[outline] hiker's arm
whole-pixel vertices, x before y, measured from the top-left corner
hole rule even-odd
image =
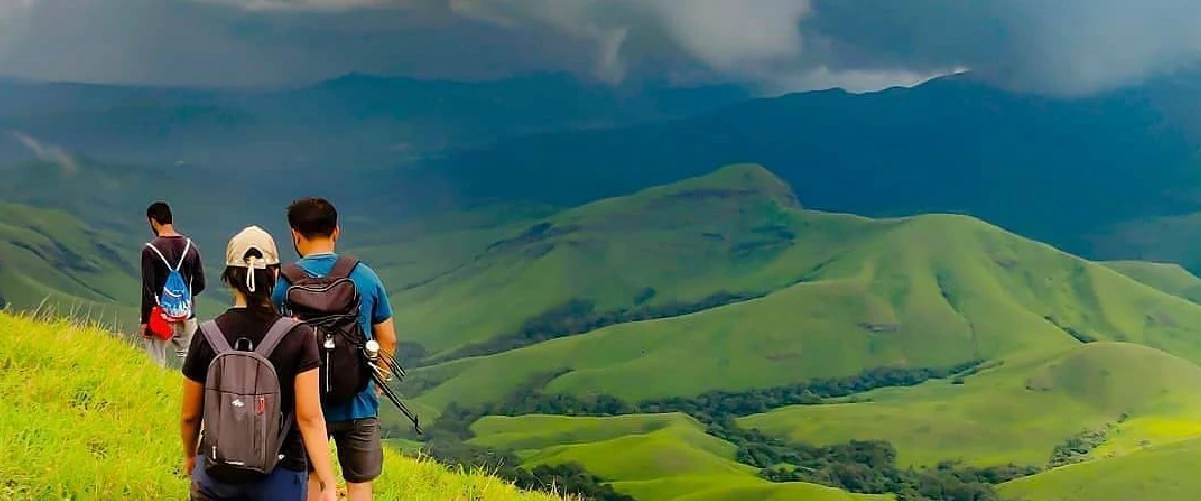
[[[319,369],[313,368],[297,375],[294,382],[296,422],[302,437],[307,454],[322,487],[334,485],[335,481],[328,445],[328,433],[321,407],[319,391]]]
[[[393,312],[387,292],[379,278],[375,275],[374,280],[376,284],[375,297],[372,314],[373,334],[380,346],[381,351],[395,356],[397,340],[393,318]]]
[[[144,325],[148,323],[149,315],[152,308],[155,304],[154,289],[155,277],[157,270],[157,258],[148,247],[143,247],[141,255],[141,278],[142,286],[140,320],[140,324]],[[144,331],[137,334],[144,336]]]
[[[197,452],[200,430],[200,425],[203,405],[204,389],[203,385],[188,378],[184,378],[181,417],[181,441],[185,464],[192,465]]]
[[[197,296],[206,289],[206,282],[204,268],[202,258],[199,249],[193,241],[194,258],[195,262],[192,274],[192,292],[193,296]]]
[[[381,323],[373,324],[373,331],[374,337],[380,345],[381,352],[396,355],[396,348],[397,340],[395,332],[393,319],[389,318]]]

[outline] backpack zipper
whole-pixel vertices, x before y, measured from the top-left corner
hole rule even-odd
[[[353,280],[345,278],[341,278],[323,287],[312,286],[308,285],[291,285],[288,289],[298,289],[310,292],[325,292],[342,283],[347,282],[354,284]],[[356,286],[356,296],[357,294],[357,283]]]
[[[326,369],[325,374],[325,390],[327,394],[332,392],[332,382],[331,378],[332,370],[332,352],[334,341],[331,335],[327,334],[326,339],[324,344],[326,361],[325,362]]]

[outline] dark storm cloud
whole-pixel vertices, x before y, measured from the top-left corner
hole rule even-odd
[[[533,70],[587,70],[589,61],[578,56],[588,48],[567,43],[547,44],[535,33],[516,32],[493,24],[468,21],[443,9],[373,11],[360,9],[307,10],[244,9],[214,1],[178,0],[31,0],[32,8],[11,3],[19,0],[0,0],[0,72],[7,76],[76,81],[200,85],[248,85],[304,82],[354,71],[459,78],[492,77]]]
[[[651,71],[680,78],[736,81],[775,91],[843,85],[856,91],[915,81],[964,67],[1007,87],[1057,93],[1087,93],[1130,83],[1196,61],[1201,51],[1201,3],[1189,0],[561,0],[0,0],[0,25],[9,40],[0,40],[0,67],[19,75],[75,79],[186,83],[251,83],[308,80],[350,71],[461,77],[494,76],[531,70],[567,69],[612,81]]]

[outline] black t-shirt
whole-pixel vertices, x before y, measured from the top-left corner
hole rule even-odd
[[[151,244],[161,253],[162,257],[144,245],[141,253],[142,293],[140,316],[142,324],[148,323],[149,315],[167,279],[168,271],[164,258],[174,266],[180,263],[180,257],[187,246],[187,238],[180,235],[157,237]],[[189,282],[193,296],[198,296],[207,286],[201,256],[195,241],[192,241],[188,254],[184,258],[179,271],[185,281]]]
[[[319,367],[321,362],[317,340],[310,326],[301,324],[288,333],[268,358],[276,370],[281,390],[281,411],[286,415],[295,411],[294,393],[294,383],[296,375]],[[234,349],[245,348],[245,341],[240,348],[235,342],[240,338],[248,338],[256,347],[279,316],[235,307],[216,318],[216,324]],[[186,378],[201,384],[205,384],[209,364],[215,357],[215,352],[198,329],[192,340],[182,371]],[[284,441],[281,453],[286,456],[278,466],[294,471],[307,471],[306,455],[299,429],[294,420],[293,426]],[[202,436],[201,443],[202,451],[204,446]]]

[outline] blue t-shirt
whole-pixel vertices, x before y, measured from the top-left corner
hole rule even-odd
[[[368,339],[374,338],[373,325],[392,319],[393,313],[387,294],[381,281],[376,273],[364,263],[360,262],[348,276],[355,284],[360,296],[359,322]],[[377,416],[379,404],[375,391],[374,381],[369,381],[368,387],[347,404],[323,409],[327,421],[334,422],[368,418]],[[337,258],[335,253],[311,254],[298,261],[299,266],[313,276],[324,276],[330,273]],[[291,284],[281,274],[273,292],[273,301],[277,310],[281,309],[286,296],[287,287]]]

